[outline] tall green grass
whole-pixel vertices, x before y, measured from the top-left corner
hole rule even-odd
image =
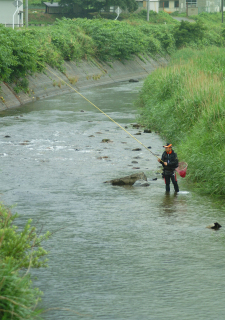
[[[225,146],[225,77],[225,48],[213,48],[197,51],[189,49],[184,49],[173,55],[169,66],[165,68],[157,70],[147,78],[140,94],[138,102],[140,115],[140,121],[152,129],[160,132],[163,137],[175,144],[179,153],[180,159],[189,163],[187,179],[193,183],[204,193],[208,194],[225,195],[225,172],[224,168]]]
[[[38,302],[40,301],[42,293],[39,289],[33,287],[32,281],[29,272],[30,268],[37,268],[46,266],[46,259],[42,259],[47,253],[41,246],[42,241],[47,239],[50,234],[48,233],[42,236],[38,235],[35,228],[31,226],[31,220],[28,221],[22,230],[19,230],[15,224],[16,215],[12,215],[6,207],[0,204],[0,320],[12,320],[41,319],[39,314],[43,311],[37,308]]]

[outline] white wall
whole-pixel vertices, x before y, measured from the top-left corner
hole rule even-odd
[[[16,12],[15,14],[16,9],[17,8],[13,5],[14,1],[4,0],[0,0],[0,23],[11,27],[13,26],[13,14],[14,16],[14,25],[15,27],[22,26],[23,24],[23,13],[21,13],[19,14],[20,11],[23,11],[23,4],[18,8],[18,12]],[[21,0],[19,1],[23,2]]]
[[[150,10],[152,10],[158,13],[159,11],[159,1],[151,0],[150,1]]]

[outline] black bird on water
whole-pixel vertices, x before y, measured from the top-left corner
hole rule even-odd
[[[212,229],[217,230],[222,227],[218,222],[216,222],[206,227]]]

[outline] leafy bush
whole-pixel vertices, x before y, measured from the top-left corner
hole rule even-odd
[[[172,54],[176,51],[177,47],[186,46],[198,48],[214,45],[222,48],[225,44],[224,27],[213,22],[213,29],[211,26],[212,22],[207,22],[202,15],[196,23],[191,24],[187,22],[178,22],[165,12],[156,13],[152,11],[150,13],[150,22],[146,22],[146,11],[144,10],[137,14],[130,15],[130,20],[122,21],[123,22],[103,19],[95,19],[91,20],[85,19],[68,19],[64,18],[56,21],[54,25],[41,28],[34,28],[14,30],[0,26],[0,81],[11,82],[16,82],[15,90],[20,90],[29,91],[28,84],[22,80],[29,74],[43,70],[45,63],[64,72],[64,60],[71,60],[75,61],[83,59],[94,58],[105,61],[129,59],[134,55],[146,54],[154,57],[159,55],[163,56]]]
[[[2,263],[0,259],[0,293],[1,291],[0,300],[0,320],[12,320],[41,319],[38,317],[42,310],[34,310],[34,309],[39,301],[42,293],[37,289],[32,288],[32,284],[29,275],[23,275],[19,272],[19,268],[15,264],[10,261],[6,263]]]
[[[198,42],[198,41],[203,39],[204,35],[205,28],[203,24],[199,21],[195,23],[191,23],[187,21],[182,20],[179,26],[175,26],[174,31],[174,36],[176,43],[177,48],[182,48],[180,47],[185,46],[191,42]]]
[[[32,44],[26,36],[22,32],[20,33],[16,32],[12,29],[3,27],[3,25],[0,25],[0,76],[2,81],[11,82],[16,78],[25,77],[28,71],[33,72],[37,71],[37,66],[35,60],[38,57],[34,43]],[[33,57],[33,59],[30,58]]]
[[[36,319],[40,312],[35,310],[38,302],[41,296],[41,292],[37,289],[33,288],[29,273],[29,269],[33,267],[37,268],[46,266],[46,261],[42,259],[47,253],[41,246],[41,242],[49,237],[50,233],[40,236],[37,235],[35,227],[31,227],[31,219],[27,222],[23,230],[19,231],[14,222],[18,214],[12,215],[8,209],[1,204],[0,205],[0,293],[0,319],[5,320],[16,319]]]
[[[171,24],[177,24],[177,21],[172,18],[169,14],[163,11],[159,11],[159,13],[154,12],[156,11],[150,10],[149,15],[149,22],[147,23],[154,24],[166,24],[164,23]],[[131,21],[134,20],[141,20],[146,22],[147,16],[147,11],[145,8],[137,13],[132,13],[134,14],[129,15],[128,19]]]

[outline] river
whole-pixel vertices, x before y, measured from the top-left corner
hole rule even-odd
[[[56,233],[42,245],[49,251],[49,267],[45,269],[33,270],[34,282],[44,293],[40,307],[50,310],[42,315],[45,320],[73,320],[77,319],[130,320],[194,320],[223,320],[225,316],[225,280],[224,276],[225,256],[225,240],[223,227],[218,231],[209,230],[206,226],[217,221],[223,226],[224,216],[224,209],[218,207],[208,198],[196,194],[185,185],[185,179],[178,178],[181,193],[166,195],[164,182],[158,173],[159,165],[155,157],[113,122],[78,95],[74,93],[50,98],[28,104],[22,107],[5,111],[0,114],[1,201],[8,205],[17,205],[12,211],[20,213],[16,223],[21,226],[31,217],[35,226],[43,232],[51,231]],[[143,128],[135,129],[131,124],[136,122],[136,110],[133,104],[142,83],[124,83],[82,90],[84,95],[132,134],[157,155],[162,155],[164,142],[157,133],[143,133]],[[148,176],[149,187],[136,186],[125,188],[103,183],[104,181],[135,173],[143,172]],[[110,139],[109,143],[103,143],[102,139]],[[141,147],[140,151],[132,150]]]

